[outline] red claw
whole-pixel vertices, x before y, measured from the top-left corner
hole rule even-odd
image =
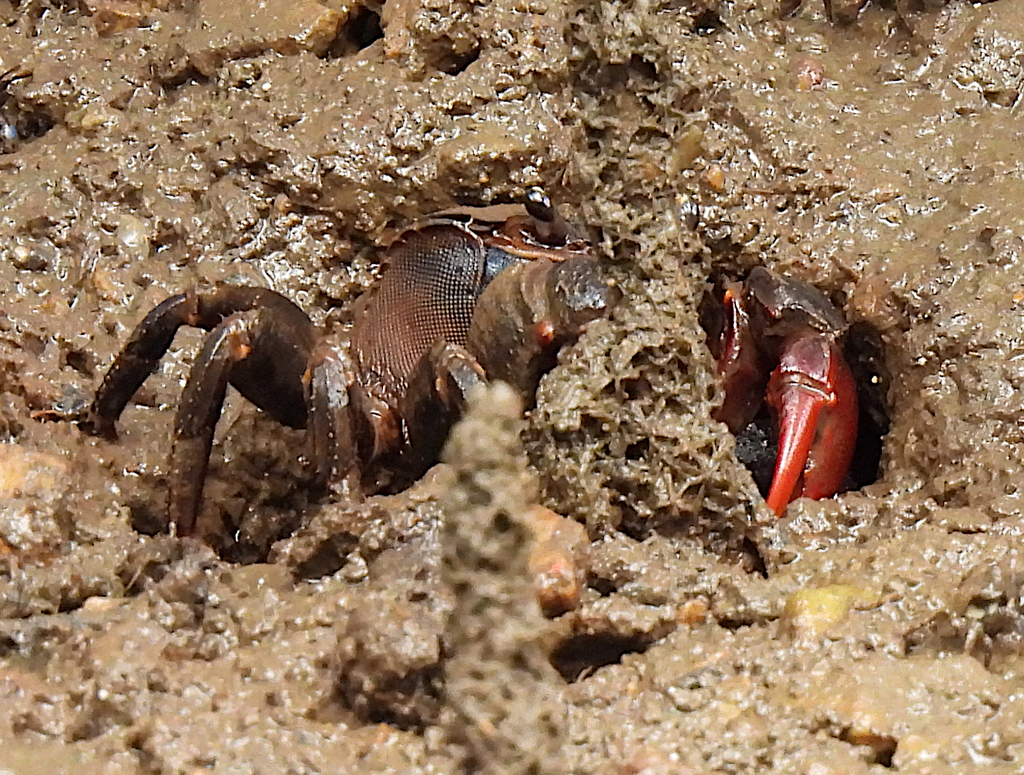
[[[801,496],[817,499],[833,496],[840,488],[852,461],[857,436],[858,408],[856,387],[851,373],[834,341],[812,333],[800,337],[784,346],[778,367],[773,372],[769,381],[767,399],[777,418],[779,426],[779,448],[767,504],[780,517],[789,502]]]
[[[847,328],[841,312],[819,291],[806,283],[776,276],[762,268],[755,268],[744,283],[721,283],[717,300],[709,296],[701,314],[726,392],[723,404],[714,416],[740,435],[756,418],[766,399],[778,428],[778,451],[766,503],[780,517],[790,501],[802,496],[817,499],[833,496],[843,485],[856,447],[858,418],[857,388],[837,342]]]

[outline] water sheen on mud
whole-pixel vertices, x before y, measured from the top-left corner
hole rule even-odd
[[[1024,6],[1011,0],[988,2],[832,1],[848,24],[832,27],[815,0],[784,16],[783,0],[604,2],[417,0],[81,0],[77,2],[0,2],[0,69],[27,73],[7,85],[0,180],[0,770],[16,773],[538,772],[684,774],[1021,773],[1024,764],[1024,632],[1021,555],[1024,429]],[[515,201],[540,184],[591,237],[625,297],[610,320],[595,322],[544,379],[524,424],[499,393],[479,405],[446,460],[406,493],[354,503],[307,487],[305,434],[284,429],[232,394],[220,423],[199,526],[205,542],[160,534],[173,410],[202,336],[184,331],[120,420],[116,442],[84,436],[73,423],[132,328],[159,300],[187,288],[225,281],[268,286],[296,301],[318,324],[338,325],[379,272],[377,245],[424,215],[449,207]],[[710,277],[758,265],[813,283],[841,307],[859,335],[858,366],[884,433],[875,481],[831,500],[795,502],[781,521],[769,514],[726,429],[710,418],[722,398],[698,313]],[[579,551],[579,607],[548,621],[530,606],[521,514],[535,500],[587,526],[590,544]],[[701,224],[691,231],[687,201],[700,204]]]

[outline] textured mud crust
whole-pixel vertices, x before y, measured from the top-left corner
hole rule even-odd
[[[525,516],[535,492],[519,443],[522,403],[504,384],[474,395],[467,418],[454,429],[445,451],[445,460],[452,465],[457,480],[442,501],[445,511],[442,539],[442,576],[455,602],[443,632],[447,656],[444,668],[444,728],[451,743],[461,751],[461,770],[475,773],[552,775],[565,771],[561,755],[564,745],[565,723],[557,673],[548,660],[543,645],[545,624],[529,572],[530,535]]]
[[[959,774],[1016,775],[1024,769],[1022,611],[1024,505],[1024,148],[1019,121],[1024,82],[1024,6],[1012,0],[833,0],[834,27],[819,0],[666,0],[659,2],[240,0],[0,1],[0,72],[18,72],[1,107],[0,180],[0,771],[127,774],[495,771],[797,775]],[[473,415],[450,459],[406,493],[354,503],[308,490],[305,440],[232,395],[220,424],[200,523],[209,543],[159,536],[171,422],[199,337],[184,332],[124,415],[116,442],[82,436],[74,421],[134,324],[166,295],[222,281],[264,285],[292,297],[319,325],[347,325],[353,300],[380,274],[378,245],[431,210],[512,201],[541,184],[587,232],[625,297],[612,318],[593,324],[544,379],[515,445],[513,423],[496,405]],[[860,487],[831,500],[794,502],[780,521],[769,515],[725,428],[710,419],[721,397],[697,314],[709,277],[761,265],[817,285],[843,310],[855,329],[856,369],[882,422],[880,462]],[[578,606],[543,621],[531,596],[517,514],[531,498],[587,527]]]

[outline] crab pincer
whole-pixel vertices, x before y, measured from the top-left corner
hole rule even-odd
[[[858,429],[857,387],[839,344],[847,328],[844,316],[820,291],[805,283],[775,275],[757,266],[742,283],[728,282],[721,284],[716,298],[702,308],[702,316],[724,385],[725,399],[715,418],[727,424],[732,432],[739,435],[755,418],[767,400],[777,428],[778,449],[772,479],[766,499],[770,508],[780,517],[790,501],[802,496],[817,499],[832,496],[842,488],[853,458]]]
[[[858,415],[856,387],[848,366],[835,342],[816,335],[805,335],[788,342],[782,350],[779,364],[769,379],[767,399],[779,420],[779,448],[771,488],[766,502],[777,515],[781,515],[790,501],[800,496],[817,499],[833,496],[840,489],[851,463],[856,443]]]

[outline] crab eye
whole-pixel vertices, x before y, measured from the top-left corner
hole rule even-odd
[[[540,221],[547,222],[551,222],[555,220],[556,214],[550,199],[542,189],[536,187],[530,189],[527,194],[525,206],[530,216]]]

